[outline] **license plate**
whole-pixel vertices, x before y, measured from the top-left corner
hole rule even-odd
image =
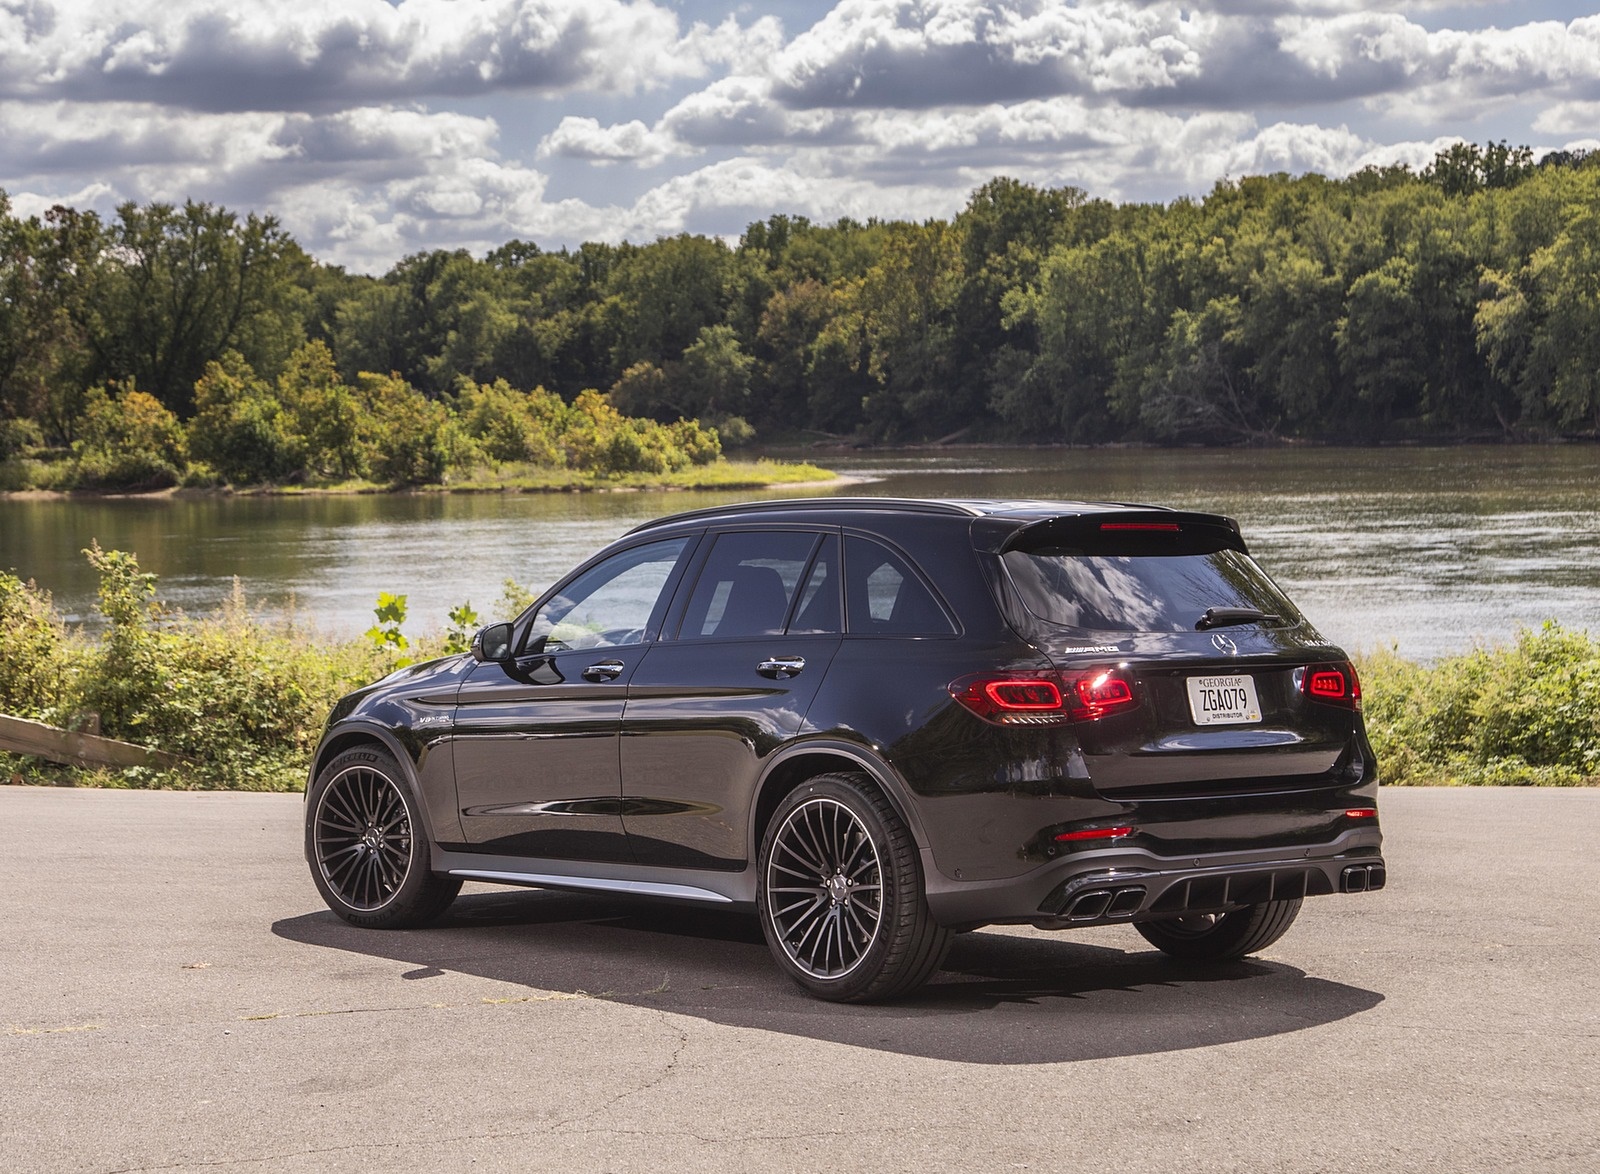
[[[1197,725],[1258,723],[1262,720],[1260,706],[1253,677],[1246,675],[1191,677],[1186,680],[1192,718]]]

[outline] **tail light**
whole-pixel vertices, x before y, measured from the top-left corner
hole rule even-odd
[[[1118,669],[1100,668],[1066,675],[1050,672],[1022,673],[998,677],[976,675],[958,679],[947,688],[954,699],[980,717],[995,724],[1037,726],[1062,724],[1073,720],[1090,722],[1137,705],[1131,679]]]
[[[1117,669],[1095,669],[1078,676],[1071,682],[1074,716],[1086,720],[1095,720],[1133,707],[1136,703],[1131,680]]]
[[[1356,670],[1349,662],[1339,664],[1310,666],[1303,670],[1301,686],[1303,692],[1312,700],[1352,709],[1358,712],[1362,710],[1361,689]]]

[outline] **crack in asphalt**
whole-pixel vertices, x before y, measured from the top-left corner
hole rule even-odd
[[[162,1170],[208,1168],[267,1163],[334,1153],[398,1148],[409,1145],[436,1146],[472,1142],[502,1141],[553,1135],[587,1136],[593,1134],[688,1137],[711,1145],[732,1140],[766,1141],[789,1140],[791,1135],[782,1135],[722,1138],[685,1131],[647,1131],[598,1126],[570,1127],[604,1113],[627,1099],[646,1093],[670,1079],[691,1039],[688,1031],[672,1025],[673,1012],[648,1009],[673,1038],[670,1053],[657,1072],[635,1086],[620,1092],[593,1110],[533,1128],[434,1139],[355,1143],[247,1157],[116,1168],[105,1174],[149,1174]],[[504,999],[484,999],[482,1003],[532,1002],[602,997],[581,994],[557,995]],[[290,1016],[273,1015],[249,1017],[254,1020],[288,1017],[308,1017],[369,1011],[423,1009],[419,1008],[373,1008],[334,1012],[311,1012]],[[793,1139],[845,1136],[839,1132],[792,1135]],[[668,988],[666,977],[661,985],[641,994],[660,993]]]

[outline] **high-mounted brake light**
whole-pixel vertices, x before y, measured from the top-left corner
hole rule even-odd
[[[1056,841],[1069,842],[1103,839],[1121,838],[1133,834],[1134,828],[1130,826],[1116,826],[1114,827],[1081,829],[1058,834],[1054,837]]]
[[[1306,695],[1315,700],[1360,711],[1362,707],[1360,683],[1354,667],[1347,662],[1342,664],[1312,666],[1304,670],[1302,688]]]
[[[1144,531],[1167,532],[1180,532],[1180,525],[1175,523],[1117,522],[1106,522],[1100,524],[1100,531]]]

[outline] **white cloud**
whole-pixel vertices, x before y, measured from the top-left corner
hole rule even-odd
[[[658,134],[639,120],[604,127],[594,118],[569,116],[539,142],[537,153],[542,159],[557,156],[585,160],[601,165],[629,161],[645,166],[656,164],[669,155],[682,152],[686,149],[669,135]]]
[[[704,76],[708,62],[737,49],[742,37],[771,37],[771,28],[748,34],[732,23],[713,31],[698,26],[684,39],[673,11],[646,0],[347,0],[322,0],[316,5],[217,0],[13,0],[0,9],[0,96],[155,101],[199,109],[299,109],[521,90],[552,93],[579,90],[633,92],[676,79]]]
[[[1553,134],[1576,134],[1591,133],[1600,127],[1600,101],[1575,101],[1559,103],[1543,110],[1533,120],[1533,129],[1542,133]]]
[[[845,0],[785,47],[770,63],[776,97],[791,107],[925,107],[1077,94],[1141,105],[1222,109],[1304,105],[1402,93],[1418,86],[1442,87],[1459,96],[1600,86],[1600,17],[1471,30],[1429,30],[1400,11],[1336,11],[1353,5],[1235,4],[1202,9],[1169,0],[1147,4],[1124,0]]]
[[[59,200],[110,212],[121,199],[206,200],[276,214],[319,257],[363,270],[382,269],[407,252],[436,247],[490,248],[515,235],[554,244],[691,230],[733,234],[748,220],[786,210],[815,218],[948,215],[995,173],[1043,184],[1075,183],[1110,199],[1163,199],[1204,192],[1221,176],[1315,170],[1334,175],[1392,161],[1421,166],[1481,117],[1583,147],[1600,121],[1600,17],[1525,22],[1514,0],[1485,0],[1481,10],[1507,27],[1437,28],[1466,9],[1450,0],[845,0],[791,38],[771,15],[685,25],[665,0],[322,0],[318,7],[240,0],[0,0],[0,184],[25,213]],[[1416,16],[1427,7],[1451,10],[1425,25]],[[588,170],[614,167],[598,184]]]

